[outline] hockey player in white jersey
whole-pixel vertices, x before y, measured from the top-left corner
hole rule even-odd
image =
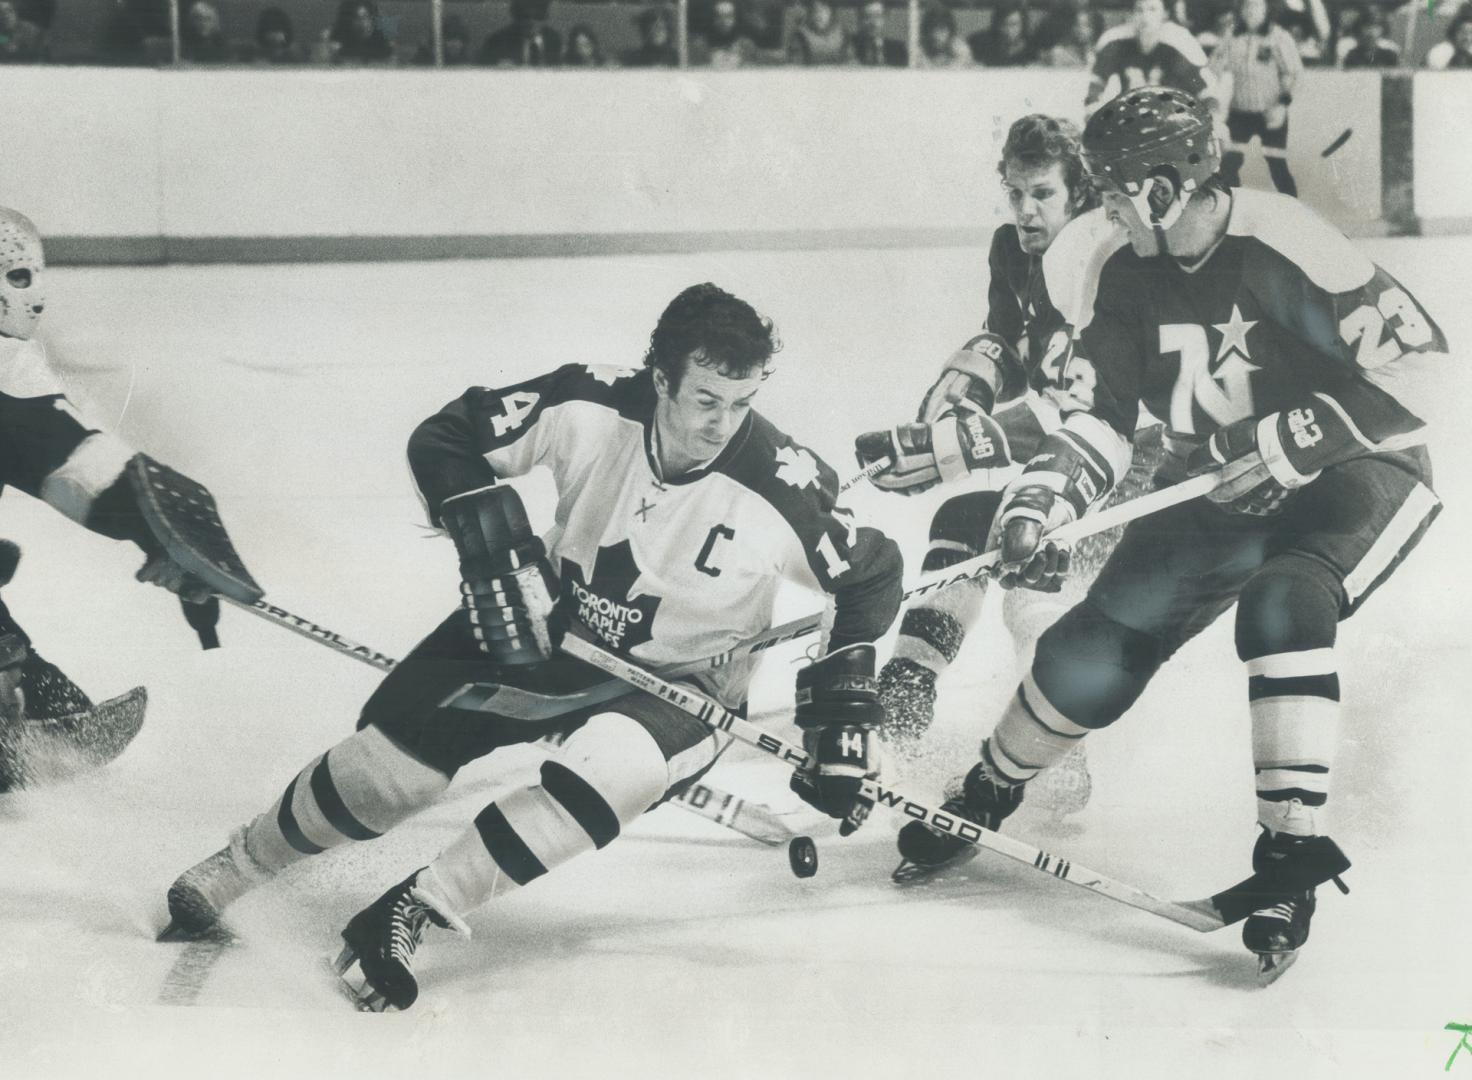
[[[11,486],[44,501],[85,527],[113,538],[136,542],[148,558],[137,577],[180,594],[186,616],[207,645],[212,643],[217,591],[250,600],[261,595],[230,546],[207,491],[190,479],[130,448],[116,437],[86,425],[69,401],[34,336],[46,304],[46,274],[42,242],[34,225],[17,211],[0,208],[0,485]],[[126,747],[141,725],[146,698],[142,687],[96,706],[63,672],[40,657],[4,603],[0,601],[0,791],[64,777],[112,759]],[[20,558],[19,546],[0,540],[0,587],[8,583]]]
[[[707,283],[682,291],[659,318],[642,370],[572,364],[506,389],[473,388],[418,427],[409,442],[409,462],[431,518],[455,543],[463,583],[461,605],[389,675],[363,708],[357,732],[302,768],[273,805],[233,835],[227,847],[184,873],[168,891],[172,937],[210,934],[230,901],[286,867],[346,841],[372,839],[439,797],[462,765],[501,747],[567,731],[565,745],[541,769],[540,782],[493,801],[457,840],[347,923],[339,966],[365,1008],[408,1008],[419,993],[411,961],[426,926],[466,928],[466,916],[492,898],[528,884],[576,855],[611,843],[628,824],[713,763],[727,739],[660,699],[638,692],[536,721],[498,710],[495,697],[481,710],[444,704],[467,684],[496,683],[554,697],[603,681],[602,673],[556,650],[566,630],[650,667],[714,655],[770,626],[775,592],[783,579],[831,595],[833,607],[826,654],[798,672],[797,718],[817,771],[795,778],[795,790],[853,831],[868,813],[859,782],[875,772],[869,734],[880,718],[872,646],[899,609],[901,564],[894,542],[835,507],[836,475],[750,408],[777,348],[771,323],[739,299]],[[498,481],[547,466],[558,489],[554,523],[543,539],[532,532],[515,488]],[[699,689],[733,710],[743,708],[753,661],[748,656],[693,677]]]

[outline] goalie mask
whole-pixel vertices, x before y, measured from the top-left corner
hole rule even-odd
[[[1221,156],[1210,111],[1188,93],[1170,88],[1144,87],[1123,94],[1103,106],[1090,118],[1083,135],[1083,153],[1088,170],[1106,190],[1117,190],[1129,198],[1143,222],[1162,233],[1178,220],[1191,194],[1218,171]]]
[[[35,227],[27,217],[13,210],[0,208],[0,336],[28,340],[34,333],[44,308],[44,259],[41,242]]]

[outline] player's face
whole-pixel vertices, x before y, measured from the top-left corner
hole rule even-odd
[[[1166,21],[1166,8],[1163,0],[1136,0],[1133,10],[1134,22],[1137,30],[1148,33],[1154,33],[1159,31]]]
[[[1248,30],[1255,32],[1262,27],[1266,20],[1267,14],[1267,5],[1266,0],[1244,0],[1241,10],[1243,22]]]
[[[748,414],[753,399],[766,374],[760,368],[745,377],[732,379],[687,357],[684,374],[673,393],[663,373],[655,370],[654,381],[660,398],[658,414],[663,465],[675,472],[714,458],[724,447]]]
[[[1044,253],[1057,235],[1073,216],[1074,205],[1064,179],[1062,163],[1054,162],[1040,168],[1029,168],[1016,162],[1008,162],[1004,176],[1003,183],[1022,249],[1028,254],[1039,255]]]

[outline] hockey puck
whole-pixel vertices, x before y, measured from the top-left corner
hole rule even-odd
[[[788,845],[789,862],[794,875],[800,878],[811,878],[818,872],[818,855],[815,843],[809,836],[800,835],[793,838]]]

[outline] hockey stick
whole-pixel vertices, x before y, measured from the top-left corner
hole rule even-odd
[[[708,784],[699,784],[670,801],[695,816],[704,817],[763,844],[772,845],[786,842],[794,835],[767,806],[721,790]],[[250,604],[224,596],[227,602],[378,669],[390,672],[397,664],[396,659],[345,638],[333,631],[261,600]],[[498,714],[503,707],[513,710],[510,719],[547,720],[601,700],[610,700],[624,689],[617,680],[609,680],[604,686],[613,691],[602,699],[587,694],[551,697],[489,684],[486,689],[495,691],[484,695],[482,705],[496,698]],[[555,734],[537,741],[555,746],[561,742]]]
[[[885,470],[891,465],[891,461],[887,456],[872,462],[857,473],[842,482],[839,489],[840,493],[846,492],[858,484],[872,477]]]
[[[939,811],[875,780],[864,780],[860,791],[864,797],[966,842],[996,852],[1056,878],[1204,933],[1228,925],[1240,904],[1229,904],[1229,897],[1244,886],[1237,886],[1213,897],[1187,902],[1167,901],[1088,868],[956,816]],[[761,729],[695,691],[669,682],[602,649],[583,638],[568,633],[561,645],[564,651],[645,692],[666,701],[718,731],[773,756],[799,770],[817,765],[800,747]],[[1235,917],[1245,917],[1246,909]]]
[[[447,696],[441,706],[476,711],[495,712],[507,718],[534,721],[549,719],[568,709],[610,701],[622,691],[618,679],[553,698],[494,683],[469,683]],[[1090,514],[1048,535],[1070,543],[1125,524],[1211,492],[1220,481],[1214,474],[1206,474]],[[251,604],[225,598],[236,607],[383,671],[392,670],[397,661],[321,625],[260,599]],[[812,633],[820,627],[820,614],[798,617],[738,643],[718,654],[656,669],[656,674],[664,678],[676,678],[726,665],[742,657],[761,652]],[[902,595],[904,602],[990,573],[998,558],[996,548],[970,559],[924,575]]]

